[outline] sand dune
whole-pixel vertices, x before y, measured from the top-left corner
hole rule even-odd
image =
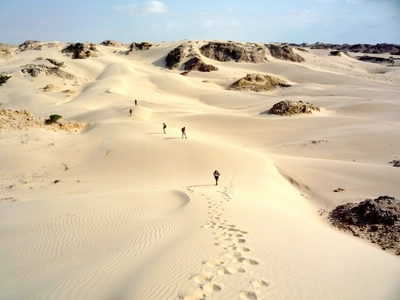
[[[67,132],[51,128],[1,128],[0,209],[0,299],[375,299],[399,299],[400,260],[393,250],[381,250],[379,246],[337,230],[326,221],[322,212],[341,204],[387,195],[400,199],[400,170],[389,163],[400,156],[400,68],[362,62],[350,56],[329,56],[329,50],[295,50],[306,62],[297,63],[271,58],[263,64],[205,61],[218,67],[219,71],[207,73],[193,72],[181,77],[182,69],[165,69],[165,56],[181,42],[157,44],[148,50],[126,53],[126,48],[99,46],[95,57],[74,60],[60,51],[67,45],[56,43],[38,50],[17,51],[1,60],[0,71],[13,77],[0,87],[2,109],[26,110],[42,118],[54,114],[86,124],[80,132]],[[227,86],[250,73],[267,74],[284,80],[293,86],[260,93],[228,91]],[[283,100],[310,102],[321,107],[321,112],[285,117],[268,114],[272,105]],[[64,63],[62,70],[76,76],[72,80],[42,73],[35,77],[20,72],[21,65],[50,63],[38,58],[51,58]],[[216,168],[223,174],[217,187],[212,174]],[[49,92],[43,90],[48,83],[60,88]],[[187,139],[182,138],[180,129],[187,128]],[[167,124],[166,135],[162,129],[163,121]],[[344,192],[332,192],[341,187]],[[73,93],[62,93],[69,88]]]

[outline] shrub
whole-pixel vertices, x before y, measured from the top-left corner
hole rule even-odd
[[[62,118],[62,116],[55,114],[54,115],[50,115],[48,120],[47,118],[45,121],[46,124],[50,124],[55,123],[60,119]]]

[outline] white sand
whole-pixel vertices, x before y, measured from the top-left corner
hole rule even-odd
[[[368,242],[332,228],[318,212],[322,209],[331,209],[340,204],[386,195],[400,198],[400,170],[387,163],[400,157],[400,69],[362,62],[346,56],[332,57],[327,50],[311,50],[307,53],[299,52],[307,61],[299,64],[277,60],[264,64],[206,62],[217,66],[220,71],[208,73],[193,72],[188,76],[178,75],[182,71],[164,69],[163,58],[180,43],[162,43],[146,51],[137,51],[126,56],[117,53],[126,49],[99,46],[99,57],[73,61],[59,51],[66,45],[35,51],[26,51],[0,61],[0,72],[8,72],[13,77],[0,88],[2,109],[24,109],[38,116],[61,115],[65,118],[87,123],[87,128],[79,134],[35,128],[16,130],[0,129],[0,187],[0,299],[186,299],[400,299],[400,258]],[[291,88],[262,93],[235,92],[224,89],[231,83],[249,73],[261,73],[276,76],[295,85]],[[19,66],[35,62],[38,56],[65,62],[65,71],[79,77],[76,82],[42,74],[35,78],[22,74]],[[263,113],[280,100],[304,100],[321,107],[321,111],[310,115],[283,117]],[[58,91],[42,92],[48,83],[76,92],[71,97]],[[216,187],[212,174],[216,168],[222,173],[220,183]],[[182,139],[180,129],[187,127],[187,139]],[[163,121],[168,125],[166,135],[162,130]],[[339,187],[346,191],[333,193]],[[133,107],[136,98],[140,106]]]

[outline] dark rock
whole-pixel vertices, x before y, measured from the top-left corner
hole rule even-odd
[[[329,219],[333,225],[340,229],[342,229],[353,234],[355,233],[359,236],[381,246],[382,249],[400,249],[400,201],[392,197],[386,196],[381,196],[376,199],[367,199],[359,203],[348,203],[337,207],[330,212]]]
[[[190,59],[184,64],[184,70],[189,71],[194,71],[207,72],[216,71],[219,69],[218,68],[212,65],[206,64],[199,58],[198,57],[194,57]]]
[[[12,76],[8,76],[7,74],[3,73],[4,74],[0,74],[0,86],[1,86],[9,80]]]
[[[193,44],[191,41],[185,43],[180,45],[172,50],[168,53],[165,60],[166,62],[166,67],[170,69],[174,69],[179,68],[184,61],[194,57],[200,58],[201,56],[198,50]]]
[[[290,87],[290,85],[277,78],[268,75],[254,74],[247,74],[247,76],[238,80],[228,87],[229,90],[235,90],[244,91],[242,90],[259,92],[272,90],[279,87]]]
[[[143,42],[139,43],[133,42],[129,47],[129,52],[131,52],[135,50],[149,50],[149,49],[154,46],[151,43],[147,42]]]
[[[106,40],[102,42],[101,45],[105,46],[118,47],[122,47],[124,46],[123,43],[118,42],[113,40]]]
[[[400,160],[394,160],[390,162],[393,166],[394,167],[400,167]]]
[[[281,101],[273,105],[273,106],[269,111],[269,113],[279,115],[285,116],[289,116],[297,114],[301,114],[305,113],[307,114],[311,114],[313,110],[316,111],[320,111],[319,107],[312,104],[299,102],[297,101],[292,101],[284,100],[286,101]]]
[[[293,52],[293,48],[287,45],[283,46],[279,45],[271,44],[270,45],[266,45],[268,48],[271,54],[274,58],[291,61],[296,62],[305,62],[304,58],[297,54]]]
[[[83,59],[96,56],[95,52],[99,52],[98,51],[95,44],[91,43],[72,43],[62,50],[62,53],[72,53],[72,59]]]

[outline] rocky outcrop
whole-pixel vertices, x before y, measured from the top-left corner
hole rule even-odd
[[[42,128],[46,129],[59,130],[76,133],[82,130],[86,125],[72,120],[61,119],[54,123],[46,125],[46,118],[42,117],[38,117],[25,110],[8,110],[0,110],[0,129],[13,130],[23,130],[31,128]]]
[[[39,41],[35,40],[28,40],[18,46],[19,51],[36,50],[42,50],[42,45],[43,43]]]
[[[194,71],[207,72],[216,71],[219,69],[218,68],[212,65],[208,64],[207,65],[204,61],[197,57],[194,57],[190,59],[184,64],[184,70],[189,71]]]
[[[392,197],[386,196],[381,196],[373,200],[369,199],[359,203],[349,203],[336,207],[329,215],[329,219],[334,226],[340,229],[351,233],[356,236],[361,237],[379,245],[384,249],[396,249],[396,254],[400,255],[400,201]]]
[[[245,77],[238,80],[228,87],[228,91],[229,90],[250,91],[259,92],[272,90],[279,87],[289,87],[292,86],[279,79],[268,75],[254,74],[247,74]]]
[[[356,58],[361,61],[375,63],[384,64],[388,64],[393,65],[400,62],[400,59],[398,58],[391,57],[387,58],[364,55],[365,56],[360,56]]]
[[[305,61],[303,57],[302,57],[298,54],[294,53],[292,47],[291,47],[287,45],[282,46],[280,45],[270,44],[265,46],[269,47],[268,48],[271,54],[274,58],[284,60],[296,62],[303,62]]]
[[[72,43],[62,50],[62,53],[72,53],[72,59],[83,59],[97,56],[95,52],[99,52],[98,51],[95,44],[91,43]]]
[[[388,163],[390,163],[394,166],[392,167],[400,167],[400,160],[394,160]]]
[[[112,40],[107,40],[103,41],[100,45],[113,47],[123,47],[124,45],[125,44]]]
[[[134,42],[130,44],[129,49],[130,52],[137,50],[149,50],[154,45],[148,42],[142,42],[140,43]]]
[[[53,67],[48,66],[43,64],[26,64],[28,65],[21,66],[21,72],[25,74],[27,74],[33,77],[35,77],[39,76],[39,74],[43,73],[47,75],[52,75],[65,79],[70,80],[74,80],[76,77],[73,75],[60,69],[60,68],[55,66]]]
[[[196,47],[194,47],[193,43],[189,42],[182,44],[170,51],[167,55],[165,60],[166,62],[166,67],[170,69],[173,69],[180,68],[181,64],[183,64],[185,60],[189,60],[191,58],[195,57],[200,58],[201,56],[199,52]]]
[[[9,80],[12,76],[10,76],[6,73],[1,73],[0,76],[0,86],[1,86]]]
[[[309,103],[304,103],[301,101],[292,101],[284,100],[286,101],[281,101],[273,105],[273,106],[269,111],[269,113],[284,116],[289,116],[299,114],[311,114],[313,110],[314,111],[320,111],[319,107]]]
[[[327,49],[340,50],[344,52],[346,51],[351,52],[362,53],[379,54],[388,53],[392,55],[400,55],[400,45],[383,43],[374,45],[368,44],[357,44],[351,45],[347,44],[339,45],[341,44],[321,43],[319,42],[314,44],[308,45],[300,45],[303,46],[311,47],[311,49]]]
[[[268,61],[266,56],[267,52],[265,47],[260,45],[250,43],[246,44],[230,42],[225,43],[219,42],[211,42],[200,47],[200,53],[206,57],[212,59],[223,62],[234,61],[239,62],[263,63]]]

